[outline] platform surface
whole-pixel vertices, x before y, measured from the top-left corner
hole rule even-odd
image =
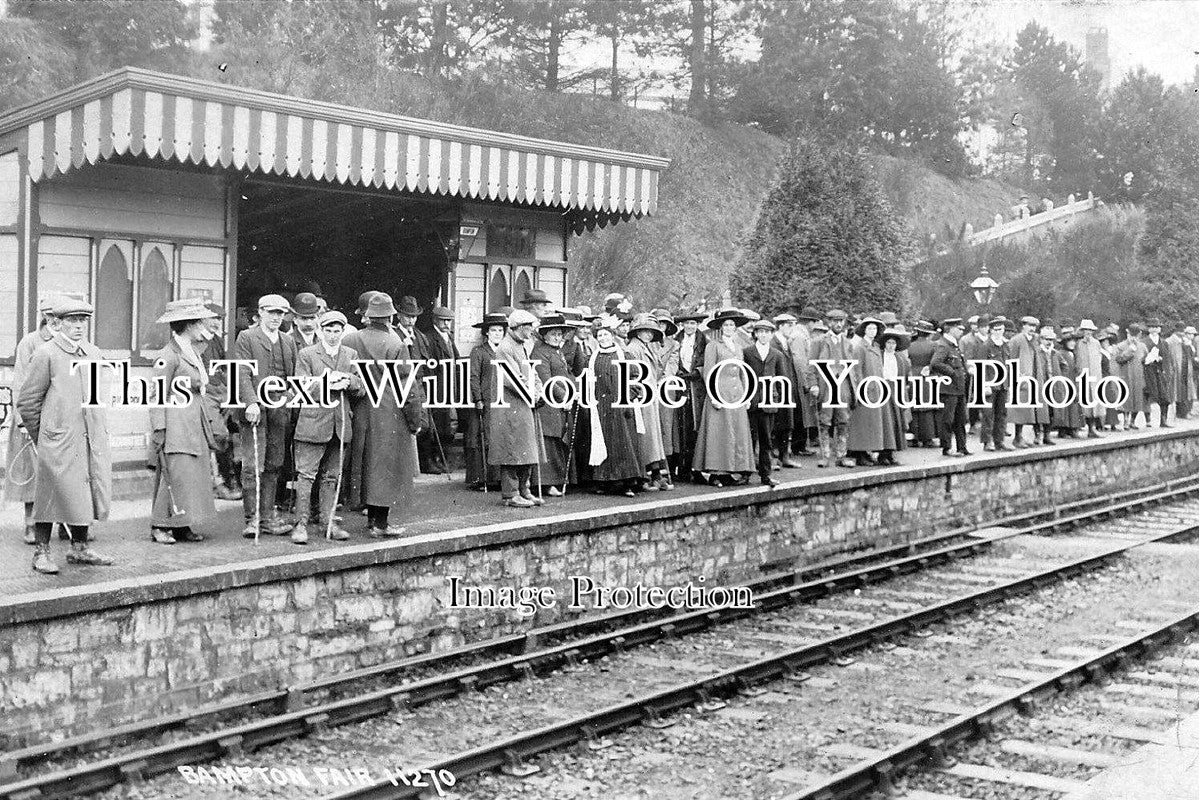
[[[198,529],[208,537],[203,543],[154,544],[149,538],[149,499],[115,501],[109,519],[94,526],[97,550],[117,561],[111,567],[86,567],[66,564],[67,543],[56,539],[51,543],[61,571],[53,577],[31,571],[32,548],[22,542],[22,509],[11,502],[0,509],[0,602],[35,598],[48,591],[69,587],[80,588],[105,583],[198,570],[224,570],[249,562],[383,542],[365,537],[366,519],[359,513],[344,513],[344,526],[353,536],[348,542],[327,542],[314,525],[309,527],[310,545],[293,545],[287,537],[263,537],[258,544],[242,537],[242,502],[217,500],[217,517]],[[444,475],[420,475],[415,505],[400,522],[412,536],[487,526],[527,522],[564,514],[593,515],[635,505],[693,497],[716,496],[736,489],[679,484],[673,493],[645,492],[633,499],[579,492],[560,498],[547,498],[544,506],[533,510],[502,507],[498,491],[485,493],[468,490],[459,471],[448,480]],[[1101,440],[1061,440],[1062,447],[1039,447],[1010,452],[984,453],[975,436],[970,440],[971,457],[947,458],[937,449],[908,449],[897,454],[900,467],[816,468],[814,458],[800,458],[801,468],[775,471],[774,475],[783,486],[830,483],[853,475],[912,472],[910,468],[946,465],[962,468],[1034,454],[1050,454],[1066,447],[1091,447],[1142,438],[1161,429],[1115,432],[1105,431]],[[1199,431],[1199,420],[1180,420],[1172,429],[1179,433]],[[748,488],[760,487],[757,476],[752,476]]]
[[[1164,742],[1160,744],[1148,744],[1135,751],[1122,763],[1107,769],[1087,781],[1086,787],[1063,796],[1063,800],[1199,800],[1199,711],[1181,718],[1162,731]],[[1180,713],[1186,714],[1186,709],[1180,708]]]

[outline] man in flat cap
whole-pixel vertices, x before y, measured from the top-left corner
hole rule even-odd
[[[292,410],[285,408],[266,408],[257,402],[257,389],[268,376],[282,379],[295,374],[297,354],[296,339],[281,332],[280,327],[290,305],[281,295],[269,294],[259,298],[257,323],[239,334],[234,345],[233,359],[253,362],[257,367],[256,375],[245,369],[238,370],[237,401],[245,406],[241,410],[242,484],[245,490],[243,509],[246,524],[242,535],[253,539],[259,531],[269,535],[287,535],[293,528],[277,514],[275,504],[292,428]],[[255,439],[257,443],[258,463],[255,463]]]
[[[300,518],[290,535],[293,543],[306,544],[308,540],[307,523],[314,522],[333,540],[347,540],[350,535],[335,522],[334,513],[337,501],[336,484],[350,446],[351,420],[348,395],[362,396],[363,384],[353,363],[359,354],[341,343],[347,319],[340,311],[327,311],[318,319],[320,342],[300,350],[297,359],[297,375],[318,379],[327,376],[336,407],[308,406],[300,409],[295,430],[296,496]],[[311,518],[308,501],[318,480],[319,516]]]
[[[1026,382],[1025,386],[1031,391],[1024,393],[1017,391],[1014,397],[1008,398],[1009,406],[1017,406],[1008,408],[1008,419],[1014,426],[1014,435],[1012,444],[1019,449],[1031,447],[1039,435],[1037,410],[1033,405],[1034,396],[1031,392],[1032,386]],[[1021,330],[1008,343],[1009,358],[1017,362],[1019,374],[1023,376],[1033,376],[1040,342],[1039,334],[1040,320],[1032,316],[1023,316],[1020,321]],[[1026,440],[1022,434],[1025,425],[1030,426],[1031,439]]]
[[[431,372],[435,379],[434,385],[437,393],[445,393],[445,400],[453,400],[450,394],[454,372],[451,362],[456,362],[460,357],[453,335],[454,314],[450,309],[440,306],[433,309],[433,328],[426,336],[429,349],[429,358],[438,362],[441,366]],[[443,456],[451,446],[454,436],[454,411],[447,408],[435,408],[430,410],[430,434],[433,438],[433,447],[430,456],[430,472],[449,472],[449,465],[445,463]]]
[[[50,312],[61,321],[52,339],[37,348],[27,368],[16,409],[36,450],[35,491],[33,517],[36,549],[32,566],[37,573],[54,574],[59,571],[50,553],[51,530],[57,522],[69,530],[72,543],[67,563],[87,565],[110,565],[114,562],[88,547],[88,528],[96,521],[107,519],[111,497],[111,459],[105,407],[85,407],[87,371],[71,366],[76,362],[103,360],[102,352],[86,339],[87,328],[95,309],[85,300],[64,297],[56,301]]]
[[[962,318],[947,318],[941,323],[942,339],[936,343],[929,367],[931,374],[946,376],[950,380],[941,386],[941,399],[940,442],[943,455],[959,457],[969,455],[966,439],[966,401],[969,394],[969,379],[964,356],[957,345],[965,330]],[[950,451],[951,443],[956,444],[956,450]]]
[[[848,456],[848,431],[849,407],[833,408],[829,405],[833,387],[825,385],[826,381],[820,380],[808,390],[820,404],[818,414],[819,423],[818,432],[820,455],[817,466],[826,468],[832,459],[840,466],[847,468],[855,467],[858,463]],[[815,341],[812,356],[813,360],[830,362],[828,367],[833,375],[840,375],[849,368],[853,358],[851,344],[844,333],[848,314],[839,309],[831,309],[825,315],[829,332]],[[848,377],[842,386],[851,393],[857,388],[852,385],[852,377]]]
[[[989,396],[983,398],[988,405],[981,410],[980,440],[985,451],[1008,451],[1016,448],[1006,443],[1007,409],[1007,387],[1002,386],[989,389]],[[975,346],[973,359],[995,362],[1005,366],[1010,358],[1008,344],[1004,337],[1006,318],[998,315],[987,322],[988,337]]]
[[[226,345],[224,335],[225,312],[222,305],[209,301],[203,306],[214,315],[205,321],[212,335],[198,354],[205,372],[209,377],[203,398],[215,438],[214,453],[217,473],[214,477],[214,494],[220,500],[242,500],[244,496],[240,483],[239,466],[235,459],[233,437],[238,434],[236,419],[232,409],[222,408],[227,392],[227,373],[224,369],[211,373],[210,363],[226,359]]]
[[[53,338],[60,324],[59,319],[52,314],[55,298],[48,295],[38,299],[38,328],[24,335],[16,347],[10,390],[13,406],[13,418],[9,426],[9,437],[6,468],[6,495],[8,499],[22,503],[24,510],[24,543],[32,545],[36,543],[33,515],[33,509],[35,496],[34,465],[35,458],[31,441],[16,406],[24,380],[25,374],[36,350],[42,345]]]
[[[818,417],[816,396],[811,392],[811,387],[818,385],[819,379],[814,366],[811,362],[814,343],[817,336],[813,326],[823,323],[820,314],[814,307],[806,306],[797,314],[797,323],[789,342],[789,352],[795,369],[797,381],[796,406],[793,418],[791,453],[797,456],[809,456],[814,453],[808,448],[817,438]]]
[[[500,468],[502,502],[508,506],[524,508],[542,504],[542,499],[531,493],[532,468],[544,459],[541,439],[537,434],[533,406],[525,401],[507,373],[497,371],[496,380],[502,390],[503,405],[492,404],[487,415],[488,437],[487,462]],[[527,343],[532,340],[537,318],[528,311],[518,309],[509,314],[507,334],[496,350],[495,363],[505,362],[525,387],[537,383],[536,373],[531,364]],[[534,388],[534,400],[540,395],[539,389]]]
[[[802,428],[802,418],[798,398],[803,391],[796,369],[796,364],[790,348],[797,324],[797,317],[788,313],[781,313],[774,316],[771,321],[775,326],[770,343],[778,352],[780,356],[781,374],[789,388],[792,407],[781,408],[773,413],[772,443],[777,449],[778,464],[775,468],[795,468],[801,465],[791,457],[791,442],[794,428],[798,427]]]

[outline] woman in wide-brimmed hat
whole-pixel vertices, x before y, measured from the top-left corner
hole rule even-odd
[[[661,342],[649,346],[654,355],[659,376],[663,379],[678,375],[680,343],[674,338],[680,329],[668,309],[658,308],[651,312],[662,330],[663,338]],[[658,403],[662,435],[662,443],[667,463],[666,481],[673,487],[673,476],[677,469],[677,459],[680,448],[677,427],[676,410],[663,403]]]
[[[173,398],[179,405],[171,405],[172,396],[158,397],[149,412],[152,430],[150,464],[156,470],[151,519],[151,539],[160,544],[174,544],[178,541],[197,542],[205,537],[192,527],[215,515],[215,510],[211,488],[210,451],[216,449],[216,432],[202,402],[209,376],[198,353],[213,334],[206,321],[216,316],[198,298],[169,301],[165,312],[156,322],[170,325],[171,338],[154,367],[155,385],[170,388],[178,378],[187,378],[196,398],[184,403],[182,398]]]
[[[590,438],[587,458],[597,490],[623,494],[632,497],[641,485],[644,474],[638,451],[637,436],[646,429],[641,408],[614,408],[619,395],[618,362],[625,360],[625,352],[615,333],[621,321],[617,317],[605,314],[598,320],[595,330],[596,348],[590,356],[588,371],[594,382],[592,407],[588,410]]]
[[[848,424],[848,453],[860,466],[874,463],[871,454],[896,449],[898,445],[893,440],[887,441],[883,407],[871,407],[859,402],[851,408]],[[878,388],[881,384],[883,363],[881,347],[878,338],[884,327],[883,323],[876,317],[870,316],[861,320],[855,328],[856,337],[851,343],[851,357],[854,361],[852,387],[860,387],[868,378]],[[889,457],[882,457],[884,462]]]
[[[649,473],[650,478],[647,488],[665,491],[674,488],[668,472],[662,434],[659,401],[656,397],[642,408],[645,429],[637,437],[640,459],[645,472]],[[660,382],[660,369],[656,353],[652,348],[664,339],[663,332],[657,320],[650,314],[640,314],[634,320],[630,328],[630,339],[626,349],[626,360],[636,361],[643,365],[645,382],[656,388]]]
[[[713,372],[720,368],[714,383],[722,401],[719,407],[712,396],[705,397],[692,468],[706,477],[714,486],[745,482],[754,470],[755,462],[748,416],[748,403],[737,406],[726,405],[747,396],[749,391],[744,370],[719,366],[726,362],[743,360],[743,350],[737,338],[738,327],[748,322],[748,318],[735,308],[718,312],[707,326],[716,332],[716,337],[706,345],[703,362],[705,383],[710,381]]]
[[[466,425],[464,440],[464,452],[466,472],[466,483],[469,488],[481,491],[488,486],[499,487],[499,468],[486,464],[486,417],[489,406],[495,397],[494,380],[494,360],[496,351],[507,330],[507,318],[504,314],[493,312],[485,314],[483,320],[471,326],[481,332],[480,340],[472,349],[469,355],[469,376],[470,396],[474,407],[465,411]]]
[[[912,370],[906,351],[910,344],[910,335],[897,326],[885,328],[877,337],[882,353],[882,376],[891,389],[890,401],[882,408],[883,420],[884,442],[887,446],[880,452],[878,463],[885,465],[896,465],[895,451],[906,449],[906,431],[911,421],[910,411],[900,405],[900,386],[910,378]]]
[[[562,496],[566,484],[575,482],[570,456],[571,441],[569,411],[549,403],[542,403],[533,410],[542,441],[542,457],[534,477],[539,482],[542,492],[552,497]],[[564,383],[574,379],[562,351],[566,334],[576,328],[561,314],[550,314],[541,317],[536,332],[536,342],[531,353],[531,360],[538,362],[536,369],[540,385],[547,386],[553,380],[552,389],[546,389],[558,405],[568,399]]]

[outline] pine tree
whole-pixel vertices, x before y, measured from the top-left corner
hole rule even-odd
[[[864,156],[812,140],[798,139],[781,161],[777,178],[762,203],[754,226],[743,245],[742,254],[734,271],[731,288],[736,303],[772,314],[790,307],[813,305],[822,309],[839,307],[848,311],[875,312],[890,310],[902,314],[908,298],[909,274],[906,264],[910,240],[903,222],[886,199]]]

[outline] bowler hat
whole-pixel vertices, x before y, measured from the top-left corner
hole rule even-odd
[[[423,309],[418,305],[416,300],[413,296],[407,295],[401,298],[400,303],[395,313],[407,316],[417,317],[423,313]]]
[[[475,328],[484,331],[493,326],[501,326],[506,329],[508,326],[507,316],[501,313],[495,312],[490,312],[485,314],[482,320],[472,325]]]
[[[525,293],[520,302],[523,304],[540,303],[550,303],[548,296],[543,290],[537,289],[528,289]]]
[[[90,316],[94,314],[94,307],[89,303],[81,298],[64,295],[57,299],[50,313],[54,316],[61,318],[76,315],[81,315]]]
[[[292,305],[294,312],[297,316],[315,316],[319,313],[320,307],[318,300],[315,294],[308,292],[302,292],[297,294]]]
[[[905,350],[909,346],[911,339],[910,335],[906,332],[892,327],[888,327],[878,334],[877,339],[880,345],[884,344],[886,340],[891,339],[896,340],[896,350]]]
[[[711,329],[718,329],[727,320],[733,320],[738,327],[749,321],[738,309],[732,308],[719,311],[712,319],[708,321],[707,327]]]
[[[663,338],[663,332],[657,320],[649,313],[638,314],[632,323],[629,330],[630,338],[634,334],[640,331],[648,331],[654,334],[653,341],[661,341]]]
[[[368,318],[392,318],[397,312],[391,297],[387,294],[382,292],[375,292],[369,299],[364,316]]]
[[[291,307],[287,300],[282,296],[278,294],[269,294],[261,297],[258,302],[258,309],[262,311],[277,310],[285,312],[290,311]]]
[[[817,310],[811,306],[805,306],[799,313],[797,316],[798,321],[818,321],[822,318]]]
[[[216,314],[206,308],[201,298],[185,298],[183,299],[169,301],[164,312],[155,322],[165,324],[173,322],[198,320],[214,318]]]
[[[318,324],[321,328],[331,324],[340,324],[344,326],[348,323],[346,316],[342,312],[335,310],[328,310],[319,317]]]
[[[454,319],[454,313],[446,307],[438,306],[433,309],[432,314],[434,318],[453,321]]]

